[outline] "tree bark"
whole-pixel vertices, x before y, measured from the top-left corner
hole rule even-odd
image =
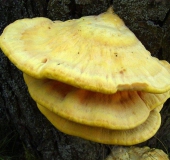
[[[110,5],[113,5],[114,11],[124,20],[126,24],[136,35],[142,42],[152,55],[170,62],[170,58],[169,54],[170,48],[170,4],[169,0],[152,0],[148,1],[128,0],[121,1],[117,0],[113,1],[109,0],[43,0],[0,0],[0,16],[0,29],[1,34],[3,30],[8,24],[13,22],[18,19],[25,18],[39,17],[40,16],[47,17],[53,20],[59,19],[60,20],[65,20],[88,15],[99,14],[107,10]],[[89,160],[102,160],[110,153],[110,146],[96,143],[62,133],[53,127],[48,121],[39,111],[36,106],[34,101],[30,97],[23,79],[22,74],[7,58],[1,51],[0,54],[0,116],[0,123],[4,123],[7,121],[17,130],[24,145],[28,149],[35,155],[41,159],[48,160],[74,160],[78,159]],[[151,147],[159,148],[170,151],[170,133],[169,135],[170,127],[170,101],[167,101],[161,113],[162,117],[162,123],[161,127],[155,136],[140,146],[147,145]]]

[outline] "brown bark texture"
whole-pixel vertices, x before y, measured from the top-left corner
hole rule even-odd
[[[170,62],[170,1],[168,0],[119,0],[39,0],[0,0],[0,34],[6,26],[18,19],[24,18],[41,17],[39,16],[47,17],[53,20],[65,20],[90,15],[96,15],[106,11],[109,6],[113,4],[114,11],[124,20],[126,24],[136,35],[150,52],[154,56],[158,57],[160,59],[164,59]],[[0,124],[3,124],[7,122],[17,131],[24,146],[40,159],[49,160],[102,160],[109,154],[111,146],[88,141],[77,137],[67,135],[54,128],[50,123],[39,111],[36,106],[34,101],[30,97],[23,79],[22,74],[8,59],[0,50]],[[159,148],[170,152],[170,101],[168,100],[164,106],[163,110],[161,111],[162,119],[162,123],[161,127],[155,136],[146,142],[139,145],[142,146],[147,145],[151,147]]]

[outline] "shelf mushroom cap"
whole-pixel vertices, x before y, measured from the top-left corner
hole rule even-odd
[[[45,107],[41,105],[37,104],[37,105],[39,109],[45,116],[56,128],[65,133],[71,135],[80,137],[89,140],[100,143],[108,144],[121,145],[132,145],[140,143],[145,141],[152,137],[157,131],[159,129],[161,122],[161,118],[159,112],[156,110],[151,111],[149,116],[147,120],[142,124],[133,129],[125,130],[112,130],[99,127],[94,127],[81,124],[73,122],[69,120],[63,118],[52,112]]]
[[[168,91],[170,88],[170,73],[164,65],[162,65],[158,59],[151,56],[150,54],[132,32],[127,28],[122,20],[115,14],[110,10],[97,16],[88,16],[78,19],[68,20],[64,22],[58,21],[52,21],[46,18],[41,17],[37,18],[18,20],[6,27],[0,37],[0,46],[2,50],[11,61],[21,70],[27,74],[37,78],[48,78],[60,81],[80,88],[108,94],[116,93],[117,91],[128,90],[137,90],[155,93],[162,93]]]
[[[133,146],[131,147],[114,146],[112,150],[113,150],[112,153],[104,160],[125,160],[129,159],[130,156],[130,160],[169,160],[168,155],[161,150],[160,149],[150,148],[146,146],[141,148]]]
[[[29,90],[30,94],[34,100],[56,114],[66,119],[79,123],[83,124],[111,129],[117,129],[117,130],[133,128],[143,123],[149,117],[150,111],[159,105],[163,104],[167,99],[170,95],[169,91],[163,94],[154,94],[142,92],[132,91],[121,91],[114,94],[104,94],[96,92],[93,92],[81,89],[56,81],[48,79],[36,79],[25,74],[24,73],[24,78]]]

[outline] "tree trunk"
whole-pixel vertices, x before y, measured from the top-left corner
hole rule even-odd
[[[125,22],[127,26],[131,29],[142,42],[152,55],[170,62],[170,58],[169,54],[170,48],[170,4],[169,0],[152,0],[148,1],[128,0],[121,1],[117,0],[112,1],[108,0],[31,0],[0,0],[0,32],[2,33],[3,29],[10,23],[18,19],[29,17],[29,18],[40,16],[47,17],[53,20],[59,19],[60,20],[65,20],[88,15],[99,14],[107,10],[108,7],[112,4],[115,11]],[[0,53],[0,108],[0,123],[4,125],[7,121],[19,133],[21,141],[28,150],[41,159],[48,160],[75,160],[79,159],[86,160],[102,160],[110,153],[110,146],[96,143],[62,133],[53,127],[48,121],[39,111],[36,106],[34,101],[30,97],[23,79],[22,74],[7,58],[1,51]],[[169,135],[170,127],[170,101],[167,102],[161,112],[162,118],[162,123],[161,127],[155,136],[140,146],[149,145],[150,147],[161,148],[170,152],[170,133]]]

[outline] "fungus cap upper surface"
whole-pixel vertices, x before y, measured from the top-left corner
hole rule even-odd
[[[64,118],[75,122],[92,126],[96,126],[101,127],[112,129],[128,129],[133,128],[139,125],[145,121],[148,117],[151,110],[152,110],[159,105],[163,104],[167,99],[170,95],[169,92],[162,94],[154,94],[142,92],[132,91],[124,91],[109,95],[85,90],[74,87],[60,82],[48,79],[36,79],[25,74],[24,73],[24,78],[29,90],[30,94],[34,100],[56,114],[57,114]]]
[[[128,160],[130,157],[130,160],[169,160],[168,155],[163,152],[162,150],[153,148],[145,147],[140,148],[138,147],[132,146],[134,147],[126,147],[118,146],[114,146],[113,148],[113,152],[104,160]]]
[[[120,18],[115,14],[109,11],[108,12],[95,16],[89,16],[78,19],[69,20],[64,22],[58,21],[52,21],[46,18],[38,18],[18,20],[6,27],[0,38],[0,47],[10,60],[22,71],[36,78],[48,78],[61,81],[74,86],[85,89],[105,93],[114,93],[123,90],[140,90],[149,92],[160,93],[170,90],[170,73],[165,66],[160,63],[158,59],[152,57],[150,54],[132,32],[128,29]]]
[[[147,120],[142,124],[133,129],[125,130],[112,130],[99,127],[94,127],[81,124],[73,122],[67,119],[65,119],[52,112],[45,107],[41,105],[37,104],[37,105],[39,109],[54,126],[61,131],[67,134],[76,136],[93,141],[106,144],[125,145],[132,145],[140,143],[145,141],[152,137],[157,131],[159,129],[161,122],[161,118],[159,112],[156,110],[151,111],[151,112]]]

